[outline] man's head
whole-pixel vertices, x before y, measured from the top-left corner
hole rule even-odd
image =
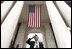
[[[39,37],[35,34],[34,38],[36,42],[37,40],[38,42]]]

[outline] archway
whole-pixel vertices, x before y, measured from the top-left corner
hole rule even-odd
[[[46,46],[46,41],[45,43],[46,38],[45,40],[45,34],[44,29],[44,27],[42,31],[42,28],[37,29],[39,28],[29,28],[31,29],[27,28],[26,29],[25,34],[24,43],[23,47],[25,48],[29,48],[29,45],[26,44],[26,42],[28,38],[33,36],[33,35],[37,34],[41,40],[41,43],[42,41],[45,48]],[[34,39],[33,38],[33,40],[34,40]]]

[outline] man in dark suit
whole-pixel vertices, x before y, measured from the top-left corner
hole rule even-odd
[[[43,45],[43,43],[38,40],[40,38],[36,35],[34,36],[31,38],[30,38],[25,42],[30,45],[30,48],[44,48]],[[33,39],[34,38],[35,41],[31,41],[31,39]]]

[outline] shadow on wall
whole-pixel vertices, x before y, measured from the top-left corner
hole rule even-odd
[[[71,7],[71,1],[65,1],[70,7]]]

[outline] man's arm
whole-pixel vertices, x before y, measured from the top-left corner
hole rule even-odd
[[[30,38],[25,42],[30,45],[31,43],[30,39],[31,41],[31,38]]]
[[[34,35],[33,37],[28,39],[26,42],[26,43],[30,45],[31,43],[31,41],[29,41],[35,37]]]

